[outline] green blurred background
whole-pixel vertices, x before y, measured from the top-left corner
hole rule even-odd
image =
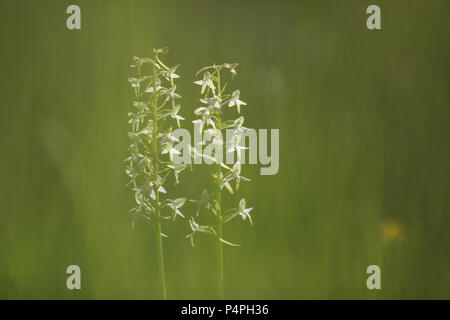
[[[153,47],[170,46],[166,61],[172,65],[180,63],[178,90],[183,96],[181,112],[189,126],[199,97],[198,86],[193,85],[195,70],[212,63],[239,62],[238,76],[231,86],[241,90],[242,99],[250,105],[243,110],[248,128],[280,128],[280,170],[276,176],[260,176],[258,166],[244,166],[243,171],[254,181],[242,185],[239,197],[225,199],[227,206],[233,206],[243,196],[254,209],[254,226],[236,222],[225,227],[225,239],[243,244],[242,248],[225,248],[225,298],[253,299],[345,298],[450,298],[450,150],[450,88],[450,23],[448,19],[450,4],[447,0],[347,1],[33,1],[1,0],[0,5],[0,99],[1,103],[0,212],[0,299],[159,298],[153,229],[141,221],[133,232],[128,211],[133,203],[133,194],[125,187],[124,160],[128,143],[127,113],[132,109],[133,93],[127,81],[133,70],[129,68],[133,56],[151,56]],[[163,227],[169,238],[164,240],[168,294],[171,299],[216,298],[215,245],[209,238],[198,238],[194,250],[184,236],[189,232],[187,221],[179,220]],[[196,199],[203,186],[210,181],[202,167],[183,174],[182,185],[170,191]],[[370,31],[365,27],[366,7],[371,4],[381,5],[382,31]],[[66,266],[77,263],[82,269],[82,291],[66,290]],[[82,30],[69,32],[66,27],[66,7],[72,3],[81,6]],[[366,268],[373,263],[381,266],[381,291],[366,289]],[[189,216],[195,210],[187,205],[183,212]]]

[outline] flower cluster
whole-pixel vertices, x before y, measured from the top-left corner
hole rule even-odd
[[[179,128],[180,122],[185,119],[179,114],[180,106],[177,102],[181,97],[176,91],[176,86],[174,82],[179,76],[176,72],[178,66],[168,67],[160,60],[160,54],[167,54],[168,48],[155,49],[153,58],[142,58],[134,57],[134,62],[131,67],[137,69],[137,76],[128,78],[137,100],[133,102],[134,112],[128,113],[130,128],[129,137],[131,142],[128,148],[129,156],[124,160],[127,164],[125,171],[129,178],[129,183],[135,195],[136,204],[130,211],[133,218],[133,228],[136,219],[142,218],[157,226],[158,231],[163,235],[160,230],[160,219],[173,219],[177,216],[184,217],[180,209],[186,203],[186,198],[171,199],[167,198],[162,200],[162,194],[166,194],[165,184],[169,176],[174,176],[175,185],[179,183],[179,175],[185,169],[186,165],[173,163],[173,155],[180,153],[173,145],[179,140],[172,135],[172,128],[171,123]],[[149,70],[146,74],[147,67]]]
[[[205,189],[202,193],[200,200],[190,200],[198,205],[197,217],[203,208],[215,215],[217,221],[215,226],[203,226],[198,224],[192,216],[189,221],[191,232],[188,236],[194,246],[194,236],[199,233],[205,233],[216,237],[219,242],[234,246],[234,244],[223,239],[222,232],[222,225],[239,216],[244,220],[248,219],[251,225],[252,221],[250,214],[252,208],[246,208],[246,199],[241,199],[237,208],[233,208],[226,211],[222,210],[221,193],[224,188],[232,194],[238,190],[241,181],[249,181],[249,179],[241,175],[240,153],[242,149],[246,149],[241,142],[243,134],[248,129],[243,126],[245,119],[241,116],[234,120],[227,120],[223,119],[224,112],[230,108],[235,108],[239,115],[242,106],[247,106],[245,102],[240,99],[240,90],[234,90],[231,94],[226,92],[227,84],[224,80],[226,73],[231,74],[231,79],[237,74],[236,70],[237,64],[226,63],[221,65],[215,65],[202,68],[196,75],[202,74],[201,80],[193,82],[201,87],[201,105],[193,111],[198,118],[192,122],[196,125],[204,138],[198,145],[191,147],[192,156],[201,157],[215,164],[215,169],[212,175],[215,183],[215,189],[211,197],[209,192]],[[221,159],[224,147],[228,153],[237,153],[237,160],[232,167],[225,165]],[[223,132],[228,129],[234,133],[229,141],[224,141]],[[212,142],[206,147],[208,141]]]

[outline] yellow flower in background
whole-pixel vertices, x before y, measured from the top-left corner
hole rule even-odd
[[[402,225],[393,219],[391,218],[387,218],[383,220],[381,225],[382,229],[382,236],[384,241],[389,243],[395,241],[403,240],[403,229]]]

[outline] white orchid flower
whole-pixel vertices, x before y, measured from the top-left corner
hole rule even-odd
[[[193,238],[196,233],[204,233],[212,235],[216,235],[216,233],[214,229],[212,227],[208,226],[204,226],[200,225],[196,222],[192,216],[191,217],[189,220],[189,225],[191,229],[192,232],[185,237],[190,239],[192,247],[194,247],[194,242]]]
[[[213,128],[210,128],[205,131],[205,135],[210,138],[212,138],[212,143],[216,145],[223,145],[223,137],[221,131],[217,129]]]
[[[237,159],[240,160],[241,154],[241,152],[239,151],[244,150],[249,148],[240,145],[241,137],[240,133],[236,135],[233,135],[232,138],[230,142],[231,146],[230,147],[227,151],[229,153],[237,152]]]
[[[166,142],[165,146],[161,152],[161,154],[169,154],[170,161],[173,161],[173,154],[180,154],[180,151],[172,147],[174,142],[179,142],[179,139],[174,136],[173,136],[171,128],[170,128],[166,134],[164,136]]]
[[[209,111],[207,107],[199,107],[194,110],[194,114],[198,116],[203,116],[205,114],[209,114]]]
[[[150,181],[149,184],[150,193],[150,197],[152,200],[156,200],[156,194],[153,187],[155,184],[155,183]],[[167,192],[161,184],[157,189],[157,192],[160,193],[164,193],[166,194]]]
[[[132,84],[130,85],[134,88],[139,88],[140,86],[140,82],[141,82],[143,81],[133,77],[130,77],[129,79],[128,77],[128,81]]]
[[[192,216],[189,220],[189,224],[192,231],[195,232],[199,232],[201,230],[199,225],[195,221],[193,217]]]
[[[146,90],[145,92],[150,93],[157,92],[162,89],[164,88],[161,85],[161,80],[158,78],[156,78],[156,91],[155,88],[153,86],[149,86]]]
[[[187,165],[185,164],[180,164],[174,165],[170,164],[166,166],[171,169],[172,169],[176,180],[175,184],[179,184],[179,175],[182,171],[186,169]]]
[[[205,124],[209,125],[213,128],[215,128],[215,126],[214,122],[211,118],[204,116],[206,117],[202,117],[202,119],[197,119],[192,121],[192,123],[197,124],[198,122],[199,126],[199,133],[202,133],[204,128]]]
[[[191,202],[197,204],[197,209],[196,214],[197,216],[200,214],[200,210],[203,208],[208,209],[211,207],[210,202],[209,204],[210,197],[209,193],[207,189],[204,189],[202,192],[199,200],[188,200]]]
[[[137,153],[137,157],[139,160],[138,165],[140,166],[149,167],[151,165],[152,161],[149,157],[139,153],[138,155]]]
[[[223,183],[222,181],[222,186],[226,186],[228,189],[228,187],[229,186],[225,185],[234,179],[236,180],[236,190],[240,189],[239,188],[240,181],[249,181],[251,180],[247,178],[240,175],[241,170],[241,166],[240,161],[237,161],[234,165],[232,169],[231,168],[231,173],[226,176],[225,177]]]
[[[202,119],[195,119],[197,120],[193,120],[192,123],[194,123],[194,125],[198,123],[199,125],[199,132],[202,133],[204,125],[205,125],[205,121]]]
[[[184,216],[179,209],[180,208],[184,205],[187,199],[185,198],[180,198],[173,200],[167,204],[174,212],[174,220],[177,214],[178,215],[184,218]]]
[[[130,181],[125,185],[127,186],[135,183],[136,180],[139,176],[139,172],[137,172],[134,168],[130,168],[128,165],[125,170],[126,173],[129,178],[130,176]]]
[[[240,112],[240,106],[242,105],[246,105],[248,104],[244,102],[239,99],[240,97],[240,92],[239,90],[235,90],[232,94],[232,96],[229,102],[228,106],[231,107],[236,106],[238,111],[239,114]]]
[[[249,220],[250,224],[252,224],[252,220],[250,215],[250,211],[254,208],[246,208],[246,201],[244,198],[240,200],[239,205],[239,210],[236,212],[243,218],[241,219],[246,220],[247,217]]]
[[[233,129],[235,134],[240,133],[244,133],[244,132],[249,129],[243,126],[245,119],[243,116],[240,116],[240,117],[235,120],[234,119],[233,125]]]
[[[177,149],[173,148],[172,143],[168,142],[167,141],[166,146],[161,152],[161,154],[169,154],[169,157],[170,161],[173,161],[173,155],[176,154],[178,155],[181,154]]]
[[[165,136],[165,140],[169,141],[173,143],[174,142],[179,142],[179,139],[175,137],[172,133],[172,128],[170,128],[164,136]]]
[[[166,92],[167,96],[166,101],[169,101],[170,99],[174,99],[173,100],[181,98],[181,96],[175,92],[176,88],[176,85],[174,85],[171,89],[167,89]]]
[[[142,59],[136,56],[134,56],[133,59],[135,62],[135,64],[130,65],[130,67],[135,68],[140,68],[143,64],[145,61]]]
[[[208,71],[204,73],[204,76],[202,80],[195,81],[194,83],[202,86],[201,93],[202,95],[207,87],[211,88],[212,91],[215,92],[215,87],[212,78],[212,76]]]
[[[196,148],[189,145],[188,147],[191,154],[194,159],[197,158],[201,157],[205,159],[207,159],[212,162],[215,162],[216,160],[215,158],[210,156],[206,154],[204,154],[196,149]],[[198,143],[201,144],[203,143]]]
[[[132,112],[129,112],[128,115],[130,119],[128,121],[129,124],[134,125],[135,129],[138,130],[139,130],[140,120],[141,122],[140,117],[139,115]]]
[[[133,188],[133,189],[135,192],[135,200],[138,206],[131,210],[134,211],[139,212],[143,209],[145,209],[147,211],[153,210],[152,209],[147,202],[143,192],[142,188]]]
[[[179,115],[178,114],[181,106],[179,105],[177,105],[173,107],[173,108],[170,112],[170,116],[174,119],[176,119],[178,127],[180,127],[180,120],[184,120],[186,119]]]
[[[244,220],[246,220],[248,218],[251,225],[252,225],[252,219],[250,215],[250,211],[254,208],[246,208],[246,201],[243,197],[243,199],[241,199],[239,203],[239,207],[235,209],[231,209],[233,210],[232,213],[225,217],[224,222],[225,223],[231,220],[237,216],[239,215]]]
[[[211,111],[209,108],[205,107],[200,107],[196,109],[195,108],[194,112],[197,116],[201,116],[203,118],[201,119],[197,119],[191,122],[195,123],[193,124],[199,123],[199,132],[202,133],[204,125],[206,124],[211,126],[211,127],[215,128],[215,124],[213,120],[211,118]]]
[[[133,104],[138,110],[138,114],[144,113],[145,112],[149,112],[149,110],[148,106],[145,102],[139,101],[134,101]]]
[[[229,72],[233,74],[233,77],[237,75],[236,69],[235,68],[239,65],[236,63],[231,64],[229,63],[225,63],[224,62],[223,67],[228,69],[231,71]]]
[[[222,100],[220,96],[221,95],[215,95],[212,97],[201,99],[200,100],[200,101],[208,106],[208,108],[213,108],[218,110],[221,108],[221,104]]]
[[[165,71],[164,74],[168,79],[173,79],[180,78],[180,76],[179,75],[175,73],[175,71],[178,66],[177,66],[175,67],[174,67],[170,69]]]

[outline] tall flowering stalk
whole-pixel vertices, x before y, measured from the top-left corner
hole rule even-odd
[[[199,225],[191,216],[189,223],[192,232],[188,235],[194,247],[194,235],[201,233],[209,234],[215,238],[217,243],[217,255],[218,295],[222,300],[224,296],[223,244],[231,246],[240,246],[223,239],[223,225],[238,216],[244,220],[248,219],[251,225],[252,223],[250,212],[253,208],[247,208],[245,199],[241,199],[237,208],[224,210],[222,203],[222,192],[224,188],[231,193],[237,192],[241,181],[250,181],[241,175],[240,155],[242,150],[246,148],[241,145],[241,138],[247,128],[243,127],[245,117],[241,116],[234,120],[228,120],[224,118],[225,109],[234,108],[239,115],[242,106],[248,105],[240,99],[240,90],[234,90],[231,94],[226,91],[227,84],[223,79],[227,72],[233,79],[236,74],[237,64],[227,64],[215,65],[202,68],[196,75],[202,74],[202,78],[194,83],[201,86],[201,106],[193,112],[200,118],[193,121],[203,138],[201,143],[191,148],[193,158],[201,157],[207,162],[212,162],[214,169],[212,176],[214,180],[214,189],[211,194],[205,189],[202,193],[200,200],[191,200],[198,205],[197,216],[203,208],[212,213],[216,219],[215,225]],[[223,163],[223,150],[226,146],[226,153],[237,153],[237,161],[230,167]],[[231,130],[232,135],[230,140],[224,142],[223,133],[227,130]],[[210,145],[206,147],[206,141],[211,141]],[[234,181],[234,190],[232,185]],[[205,146],[204,150],[200,149]]]
[[[180,127],[180,121],[185,119],[179,115],[180,105],[176,103],[181,96],[176,93],[176,86],[174,82],[179,76],[175,73],[178,66],[169,67],[161,61],[159,55],[167,53],[168,48],[154,49],[154,54],[152,58],[142,58],[134,57],[134,64],[130,66],[137,70],[137,75],[128,79],[132,87],[136,98],[133,104],[135,108],[134,112],[128,113],[131,130],[129,136],[131,143],[128,149],[130,155],[125,161],[127,165],[125,170],[130,179],[129,184],[134,192],[136,204],[130,211],[133,219],[132,225],[134,229],[136,219],[142,219],[154,225],[157,250],[157,256],[162,298],[167,299],[167,295],[165,282],[162,237],[167,237],[162,231],[161,224],[162,220],[174,220],[178,216],[184,217],[179,209],[185,204],[187,198],[163,199],[163,194],[167,194],[164,185],[170,176],[174,176],[175,184],[179,184],[179,174],[187,167],[182,164],[174,164],[173,155],[179,153],[172,145],[179,140],[172,135],[172,128],[171,123]]]

